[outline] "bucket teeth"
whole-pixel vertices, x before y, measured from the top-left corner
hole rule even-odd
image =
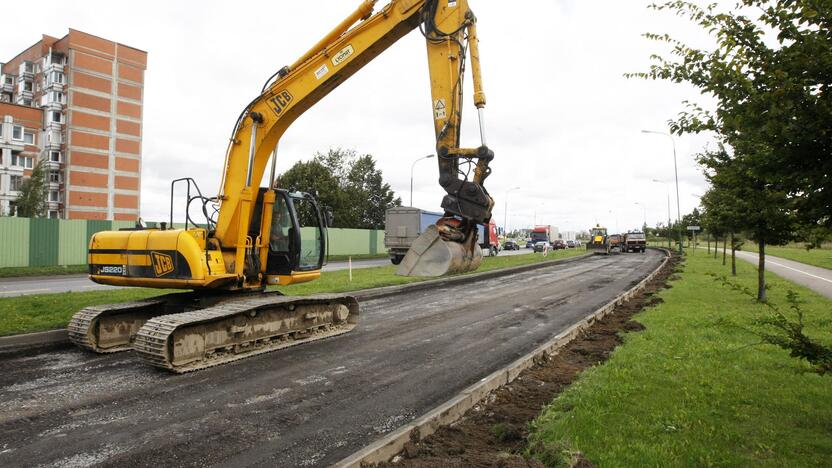
[[[478,268],[482,260],[482,251],[479,245],[474,244],[473,249],[469,251],[462,243],[446,241],[441,237],[435,225],[431,225],[414,241],[398,268],[396,274],[402,276],[416,276],[435,277],[472,271]]]

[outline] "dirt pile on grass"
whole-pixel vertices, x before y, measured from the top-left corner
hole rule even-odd
[[[526,370],[510,384],[497,389],[455,423],[444,427],[420,442],[408,442],[403,452],[390,463],[378,465],[385,467],[413,467],[418,468],[437,467],[544,467],[540,461],[523,457],[527,447],[528,426],[547,404],[575,379],[582,370],[607,360],[614,348],[622,342],[620,333],[644,330],[641,324],[630,319],[636,312],[662,301],[654,295],[667,286],[668,278],[674,273],[678,258],[674,257],[642,291],[603,319],[595,323],[581,336],[572,341],[555,356]],[[551,455],[559,460],[565,460],[573,466],[586,467],[594,466],[578,453],[565,453],[566,449]]]

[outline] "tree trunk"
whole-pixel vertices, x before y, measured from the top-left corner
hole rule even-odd
[[[723,252],[722,265],[725,266],[726,264],[726,250],[727,236],[723,235]]]
[[[765,277],[765,240],[760,239],[759,243],[758,278],[758,289],[757,300],[760,302],[766,302]]]
[[[716,236],[714,236],[714,259],[717,259],[718,247],[718,237]]]
[[[736,243],[734,234],[732,231],[731,235],[732,249],[731,248],[732,253],[731,258],[732,262],[732,276],[737,276],[736,269],[736,254],[735,256],[736,249]]]
[[[710,234],[708,234],[707,237],[707,253],[710,254]]]

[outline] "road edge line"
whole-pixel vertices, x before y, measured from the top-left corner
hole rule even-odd
[[[498,269],[485,272],[417,282],[400,285],[396,285],[339,293],[353,295],[359,300],[379,299],[405,292],[412,292],[439,287],[447,285],[460,284],[538,269],[557,264],[571,263],[580,259],[588,258],[593,255],[589,253],[580,255],[536,263]],[[69,343],[68,333],[66,328],[22,334],[11,335],[0,337],[0,352],[7,353],[42,346]]]
[[[432,434],[441,426],[450,424],[460,418],[466,411],[474,406],[492,391],[515,380],[520,373],[540,360],[555,356],[562,348],[595,322],[608,314],[618,305],[628,300],[643,289],[669,262],[671,255],[667,249],[655,248],[665,253],[665,258],[653,271],[638,283],[586,317],[568,328],[531,352],[485,377],[478,382],[462,390],[459,394],[410,423],[396,430],[336,463],[331,466],[342,468],[360,468],[363,464],[388,462],[403,450],[406,442],[410,441],[417,442]]]

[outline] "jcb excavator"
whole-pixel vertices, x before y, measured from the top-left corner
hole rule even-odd
[[[276,148],[282,135],[299,116],[403,36],[417,28],[426,39],[440,184],[447,193],[441,201],[445,216],[418,238],[400,266],[400,275],[436,276],[477,269],[482,257],[476,234],[477,224],[489,222],[494,202],[482,184],[490,173],[489,163],[495,155],[486,145],[483,127],[484,95],[481,84],[476,19],[466,0],[392,0],[374,14],[375,0],[368,0],[292,65],[283,67],[267,80],[260,95],[247,104],[236,121],[227,151],[220,193],[217,197],[204,197],[192,179],[177,179],[171,186],[171,224],[157,229],[142,228],[96,233],[89,242],[90,279],[100,284],[193,290],[130,303],[88,307],[75,314],[68,327],[71,341],[84,348],[102,353],[133,349],[150,364],[177,372],[186,372],[350,331],[356,325],[360,308],[352,296],[320,295],[294,298],[265,290],[268,285],[286,285],[318,279],[325,259],[327,214],[311,195],[283,190],[275,185]],[[460,149],[463,74],[468,59],[473,73],[474,103],[479,112],[481,147]],[[175,184],[186,185],[185,227],[173,230],[173,197]],[[206,221],[200,226],[192,220],[189,209],[200,205]],[[258,187],[270,160],[268,187]]]

